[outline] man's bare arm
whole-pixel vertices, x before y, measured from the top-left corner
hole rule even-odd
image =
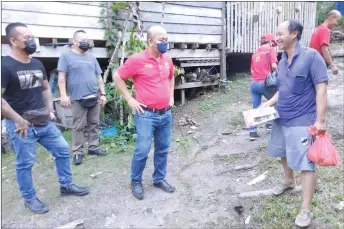
[[[8,119],[12,120],[16,122],[20,121],[22,118],[17,112],[12,109],[12,108],[3,97],[1,100],[1,112],[4,117]],[[1,91],[2,97],[6,89],[5,88],[1,88]]]
[[[42,88],[42,92],[44,100],[45,105],[49,110],[50,112],[54,112],[53,103],[53,102],[50,86],[48,82],[48,80],[43,80]]]
[[[327,82],[325,82],[315,85],[316,91],[316,104],[317,118],[317,122],[324,123],[326,120],[327,102]]]
[[[101,75],[99,75],[98,78],[98,82],[101,94],[105,94],[103,95],[107,94],[105,92],[105,87],[104,82]]]
[[[174,98],[174,94],[175,80],[173,76],[169,81],[170,94],[170,98]]]
[[[63,97],[67,96],[66,87],[66,73],[64,72],[59,71],[58,74],[58,84],[61,97],[65,96]]]
[[[126,83],[125,82],[120,76],[118,73],[118,71],[116,71],[113,75],[113,81],[115,82],[116,86],[116,87],[127,101],[128,101],[133,98],[127,87]]]
[[[277,71],[277,64],[276,63],[272,63],[271,68],[272,66],[272,70],[273,72]]]
[[[333,63],[331,55],[329,48],[330,47],[326,45],[322,45],[324,46],[321,46],[321,52],[323,57],[325,61],[328,65],[329,66],[331,66]]]
[[[265,103],[269,106],[274,106],[278,101],[279,91],[277,91],[273,97],[268,101]]]
[[[129,91],[125,82],[118,73],[118,71],[116,71],[113,75],[113,80],[115,83],[117,88],[120,92],[124,98],[125,98],[129,105],[135,112],[140,113],[144,113],[144,111],[142,107],[146,107],[147,106],[139,102],[133,97]]]

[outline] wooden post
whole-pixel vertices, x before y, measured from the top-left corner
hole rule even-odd
[[[36,45],[37,46],[36,53],[39,53],[40,51],[40,45],[39,38],[35,37],[37,38],[34,38]]]
[[[174,43],[172,42],[167,43],[169,44],[169,49],[174,49],[175,47],[174,48]]]
[[[226,83],[225,85],[226,79],[226,2],[222,2],[222,46],[221,52],[220,73],[221,77],[219,87],[224,86],[225,89]]]
[[[183,106],[185,103],[185,89],[182,89],[181,92],[181,100]]]
[[[193,51],[194,50],[198,48],[199,46],[199,44],[197,43],[193,43],[192,46]]]

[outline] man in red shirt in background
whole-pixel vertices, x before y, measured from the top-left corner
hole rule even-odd
[[[171,144],[172,132],[172,119],[171,108],[174,104],[174,66],[171,58],[166,55],[168,40],[167,32],[162,26],[153,26],[148,29],[147,34],[148,48],[142,52],[130,56],[122,66],[114,73],[113,77],[118,89],[126,100],[135,113],[134,120],[137,135],[134,153],[131,166],[131,186],[133,195],[141,201],[144,197],[144,193],[142,185],[142,175],[151,146],[153,135],[154,137],[154,162],[153,185],[171,194],[176,189],[165,181],[168,150]],[[135,89],[136,98],[134,98],[128,90],[125,81],[132,77]]]
[[[277,70],[277,63],[278,63],[276,51],[274,47],[278,45],[277,44],[274,34],[264,34],[260,41],[261,45],[252,56],[251,67],[252,78],[251,85],[251,92],[253,108],[254,109],[258,108],[261,104],[261,100],[263,95],[268,101],[275,94],[277,90],[275,88],[271,89],[265,88],[265,80],[268,74]],[[250,140],[252,141],[259,138],[256,125],[250,128]],[[266,124],[267,129],[271,129],[271,123]]]
[[[330,41],[330,30],[334,28],[338,23],[341,19],[341,14],[338,10],[333,10],[328,13],[327,18],[324,22],[324,23],[318,26],[313,33],[310,42],[310,47],[315,49],[320,52],[320,53],[323,57],[328,67],[331,68],[332,72],[334,75],[338,74],[338,69],[336,65],[334,65],[332,57],[330,51],[329,47]]]

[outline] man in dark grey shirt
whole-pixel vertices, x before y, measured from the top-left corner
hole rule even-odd
[[[62,54],[59,59],[57,71],[59,71],[58,78],[61,97],[61,106],[72,106],[73,114],[72,148],[73,154],[73,164],[82,164],[84,130],[87,125],[88,132],[88,154],[92,155],[103,156],[107,154],[99,148],[99,127],[100,105],[104,106],[107,102],[105,92],[104,83],[101,76],[102,71],[96,59],[91,53],[87,52],[90,47],[87,35],[84,30],[79,30],[74,33],[73,40],[74,45],[71,50]],[[68,97],[66,88],[68,89],[69,97]]]

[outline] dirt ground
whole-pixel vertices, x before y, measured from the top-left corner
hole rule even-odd
[[[2,228],[53,228],[78,219],[85,219],[84,228],[293,228],[294,219],[298,212],[301,201],[300,192],[290,192],[279,197],[270,196],[249,198],[239,198],[238,193],[271,188],[282,176],[280,161],[266,157],[266,149],[269,133],[262,127],[258,130],[263,138],[254,142],[248,141],[248,133],[245,128],[241,111],[251,108],[248,74],[237,74],[226,90],[226,92],[208,91],[188,102],[185,106],[174,108],[174,130],[173,145],[169,156],[167,180],[178,188],[174,194],[168,194],[152,186],[151,175],[153,171],[152,154],[150,154],[144,176],[145,200],[137,201],[131,194],[129,180],[132,149],[122,154],[111,153],[104,158],[88,157],[81,166],[73,166],[74,181],[78,184],[90,187],[90,194],[83,197],[60,197],[53,158],[41,148],[38,152],[38,157],[33,170],[34,182],[39,198],[50,206],[50,211],[43,215],[34,215],[25,209],[17,187],[14,170],[14,155],[2,155]],[[344,171],[342,166],[335,168],[319,168],[320,179],[313,203],[315,220],[311,228],[344,228],[343,216],[344,211],[339,204],[344,201]],[[339,75],[330,77],[329,90],[328,128],[342,161],[344,155],[343,128],[344,89],[343,80],[343,64]],[[187,115],[197,121],[197,129],[193,129],[189,126],[179,126],[179,120]],[[245,184],[265,171],[268,178],[254,185]],[[257,163],[252,169],[235,171],[234,167]],[[234,206],[242,206],[243,211],[240,215],[234,210]],[[251,220],[248,225],[243,224],[249,215]],[[344,63],[343,59],[338,59],[338,63]]]

